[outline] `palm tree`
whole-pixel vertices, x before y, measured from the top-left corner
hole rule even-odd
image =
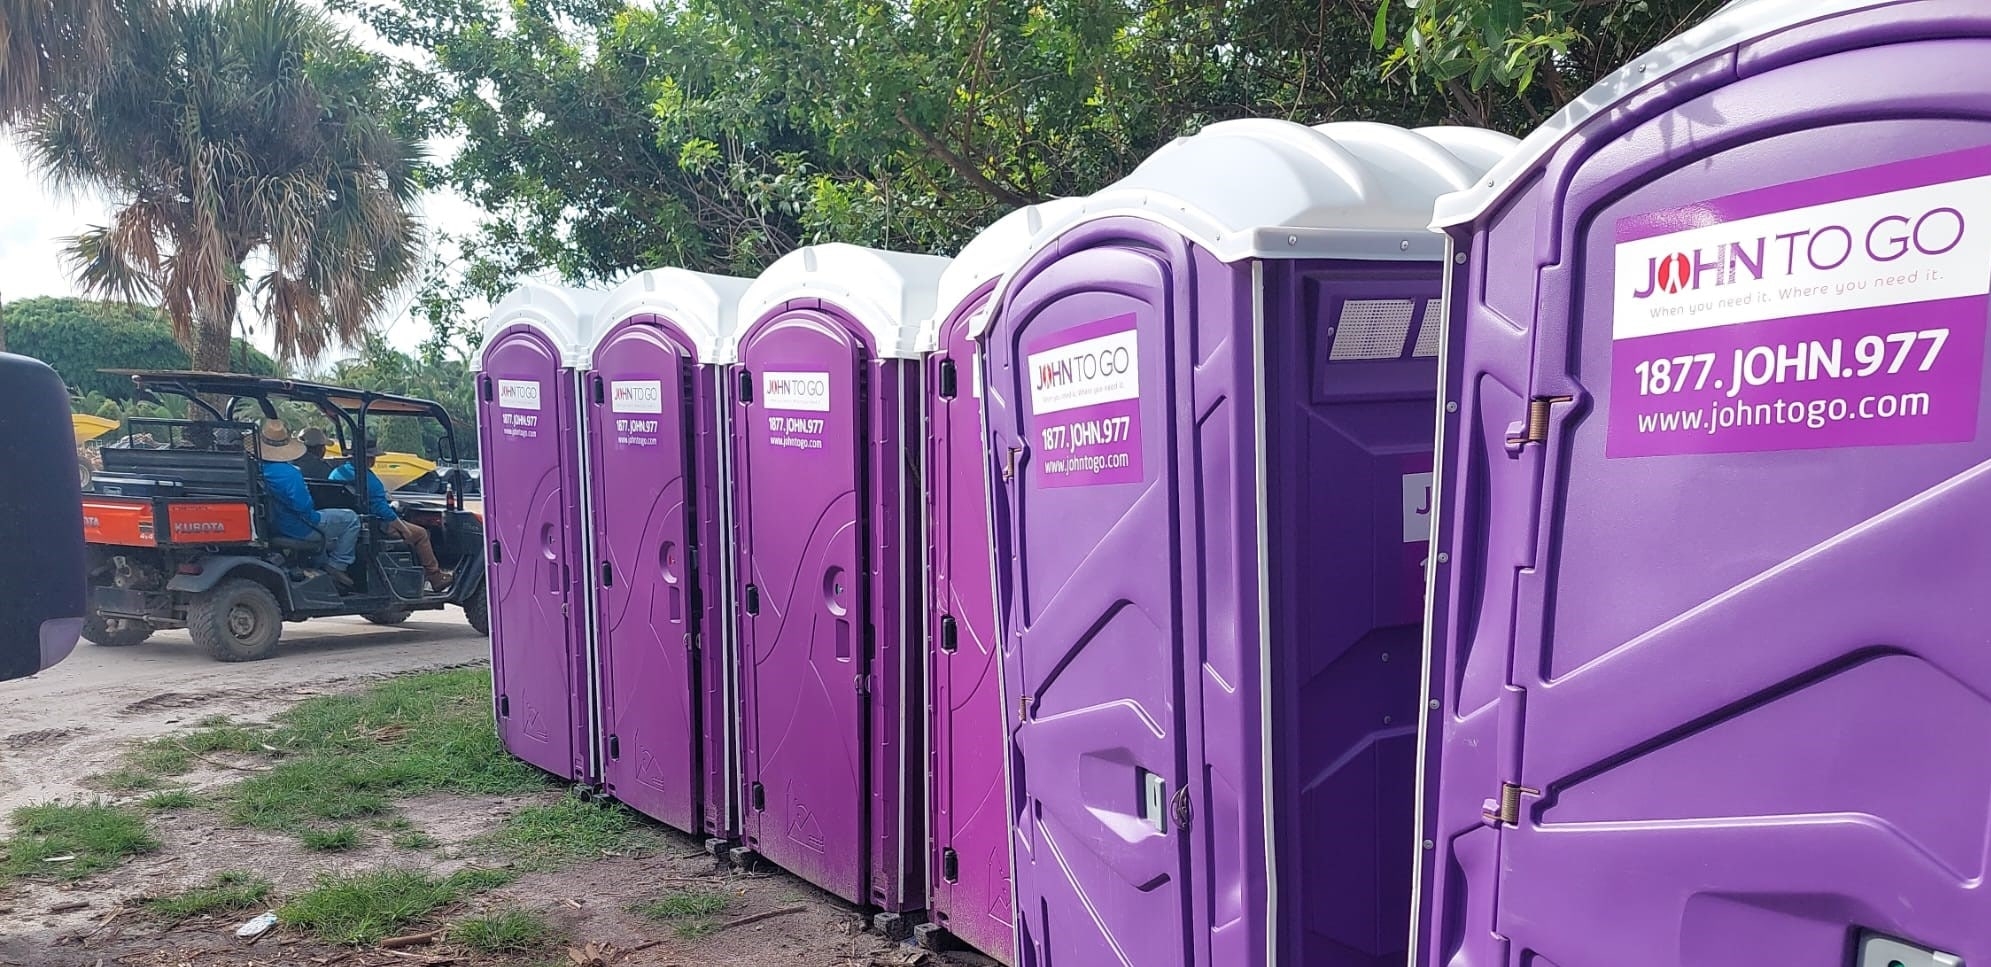
[[[226,370],[239,299],[246,287],[271,327],[280,358],[315,357],[332,343],[351,344],[413,275],[421,242],[413,212],[421,148],[398,131],[384,105],[384,66],[299,0],[174,0],[137,26],[87,94],[57,99],[42,113],[29,139],[34,164],[59,188],[101,190],[118,201],[111,221],[67,240],[84,288],[124,299],[158,299],[198,369]]]
[[[78,90],[105,68],[114,41],[122,41],[125,9],[139,10],[139,4],[113,0],[0,0],[0,123],[11,124],[38,111],[50,98]]]

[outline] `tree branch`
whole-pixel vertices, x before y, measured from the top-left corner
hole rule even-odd
[[[904,128],[911,133],[928,149],[929,153],[944,163],[971,185],[996,199],[1014,207],[1020,207],[1032,204],[1038,200],[992,181],[974,165],[959,155],[917,124],[900,108],[895,111],[895,117]]]

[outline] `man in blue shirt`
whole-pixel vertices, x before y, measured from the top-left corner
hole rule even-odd
[[[316,509],[305,480],[293,462],[305,453],[305,445],[295,438],[281,420],[270,419],[261,423],[257,442],[265,488],[271,499],[273,525],[280,536],[295,540],[307,540],[322,534],[328,563],[334,582],[342,588],[351,588],[354,582],[346,571],[353,565],[359,535],[358,516],[353,511],[341,508]]]
[[[377,441],[369,441],[364,456],[367,484],[366,498],[370,513],[380,522],[382,531],[409,544],[424,568],[426,578],[432,590],[441,591],[448,588],[454,574],[441,568],[431,545],[431,536],[426,528],[400,518],[387,498],[383,483],[371,469],[382,450]],[[354,480],[356,473],[353,462],[349,460],[331,470],[330,479],[335,482],[348,483]]]

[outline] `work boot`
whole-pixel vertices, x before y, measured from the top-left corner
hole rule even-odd
[[[327,572],[332,578],[336,586],[343,591],[352,589],[355,585],[354,581],[343,569],[336,567],[328,567]]]
[[[453,572],[446,570],[438,569],[427,573],[427,581],[432,592],[442,592],[448,589],[453,582],[454,576]]]

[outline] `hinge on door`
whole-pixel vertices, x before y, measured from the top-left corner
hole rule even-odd
[[[870,691],[869,684],[869,675],[860,673],[853,676],[854,691],[861,695],[868,695]]]
[[[619,737],[611,734],[608,738],[608,755],[611,760],[619,759]]]
[[[1019,720],[1028,720],[1029,716],[1029,710],[1032,703],[1032,698],[1028,695],[1019,696]]]
[[[1540,796],[1539,790],[1527,788],[1511,782],[1504,782],[1500,789],[1498,803],[1494,810],[1483,810],[1483,818],[1496,825],[1518,826],[1520,818],[1520,801],[1522,796]]]
[[[1562,396],[1560,397],[1537,397],[1530,400],[1528,405],[1527,418],[1522,437],[1508,437],[1507,443],[1511,447],[1545,443],[1547,439],[1553,405],[1570,402],[1572,397]]]
[[[739,374],[738,391],[739,402],[750,405],[753,401],[753,393],[752,374],[746,370],[741,370]]]
[[[492,388],[493,384],[491,378],[487,376],[480,380],[482,394],[482,398],[486,401],[492,400],[493,396]]]
[[[1014,478],[1021,448],[1012,446],[1008,450],[1001,476],[1004,481],[1008,481]]]
[[[743,597],[743,604],[745,612],[750,616],[758,614],[760,607],[760,597],[758,588],[750,583],[745,589]]]
[[[765,794],[763,785],[759,782],[753,782],[750,788],[750,796],[751,808],[757,811],[765,810]]]
[[[1174,822],[1179,829],[1186,832],[1192,827],[1192,805],[1188,787],[1185,785],[1178,788],[1173,798],[1172,807]]]
[[[491,561],[494,563],[502,563],[502,544],[498,541],[494,539],[491,543]]]
[[[508,696],[500,695],[497,702],[498,708],[498,713],[500,717],[509,717],[509,703]]]
[[[604,384],[602,379],[598,374],[591,379],[593,398],[593,403],[598,406],[604,404]]]
[[[959,873],[958,868],[958,854],[952,847],[942,849],[941,860],[941,872],[943,880],[950,883],[957,882]]]
[[[604,588],[613,586],[613,579],[611,563],[608,561],[603,561],[600,566],[601,576],[601,583]]]
[[[943,615],[940,620],[940,637],[939,646],[942,652],[952,654],[958,649],[958,626],[954,617],[950,615]]]

